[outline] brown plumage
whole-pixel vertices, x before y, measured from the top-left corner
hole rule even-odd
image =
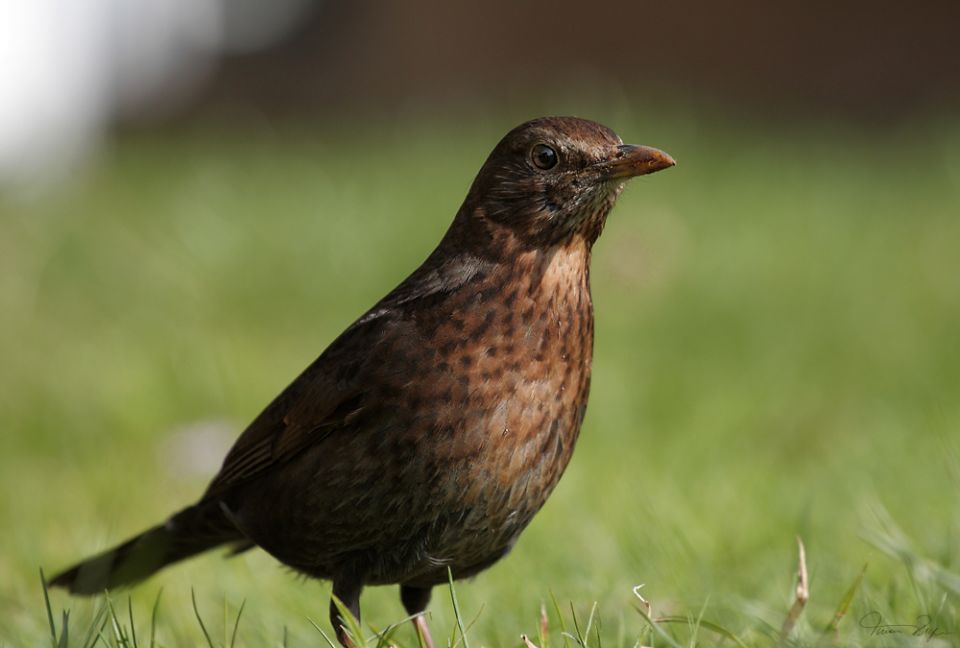
[[[626,179],[674,165],[672,158],[654,148],[627,146],[607,127],[577,118],[542,118],[517,126],[493,149],[440,245],[416,271],[353,324],[252,422],[235,444],[200,501],[132,540],[59,574],[50,583],[84,595],[140,580],[166,565],[223,544],[240,550],[256,545],[305,575],[333,580],[333,591],[357,617],[362,586],[400,583],[403,603],[412,615],[425,610],[432,586],[446,581],[448,567],[457,579],[475,574],[505,555],[556,485],[571,456],[585,412],[590,383],[593,329],[589,274],[591,250]],[[331,607],[331,619],[343,643],[348,642]],[[416,629],[430,641],[422,617]]]

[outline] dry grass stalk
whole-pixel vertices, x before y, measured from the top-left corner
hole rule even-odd
[[[805,549],[801,538],[797,537],[798,549],[798,560],[797,581],[794,602],[789,611],[785,619],[781,630],[779,646],[784,646],[796,623],[803,611],[809,597],[808,576],[805,555]]]

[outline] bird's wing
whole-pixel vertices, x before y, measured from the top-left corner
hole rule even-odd
[[[359,319],[339,337],[250,424],[227,455],[220,471],[209,486],[204,499],[215,497],[234,486],[247,481],[269,469],[290,459],[307,447],[320,441],[334,431],[348,426],[362,412],[365,394],[376,389],[391,365],[385,357],[396,340],[405,338],[408,345],[413,346],[414,324],[405,314],[417,305],[443,298],[469,281],[490,271],[491,263],[467,255],[444,261],[435,253],[418,270]]]
[[[377,347],[391,328],[385,317],[364,322],[359,322],[346,331],[313,363],[261,412],[240,436],[228,453],[219,472],[212,481],[204,495],[203,500],[219,496],[232,487],[248,481],[275,466],[285,462],[307,447],[318,442],[337,429],[347,426],[361,412],[365,388],[363,376]]]

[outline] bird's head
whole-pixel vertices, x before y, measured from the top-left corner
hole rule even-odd
[[[527,122],[510,131],[494,149],[476,177],[465,204],[468,218],[488,219],[490,224],[505,227],[526,244],[540,246],[556,244],[581,235],[590,246],[599,235],[607,216],[627,179],[664,169],[676,164],[669,155],[652,147],[627,145],[610,129],[591,121],[570,117],[544,117]]]

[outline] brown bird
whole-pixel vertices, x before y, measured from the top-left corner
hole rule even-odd
[[[365,585],[399,584],[402,601],[426,646],[433,646],[423,615],[434,585],[474,575],[504,556],[553,490],[570,459],[586,409],[591,374],[593,314],[589,280],[590,251],[627,179],[675,165],[671,156],[650,147],[627,145],[609,128],[575,117],[532,119],[509,132],[491,152],[439,246],[416,271],[351,325],[247,427],[199,502],[119,546],[68,569],[50,581],[77,594],[93,594],[143,579],[167,565],[224,544],[239,552],[257,545],[300,573],[333,581],[333,592],[358,619],[360,592]],[[350,642],[335,606],[330,604],[331,621],[342,644]]]

